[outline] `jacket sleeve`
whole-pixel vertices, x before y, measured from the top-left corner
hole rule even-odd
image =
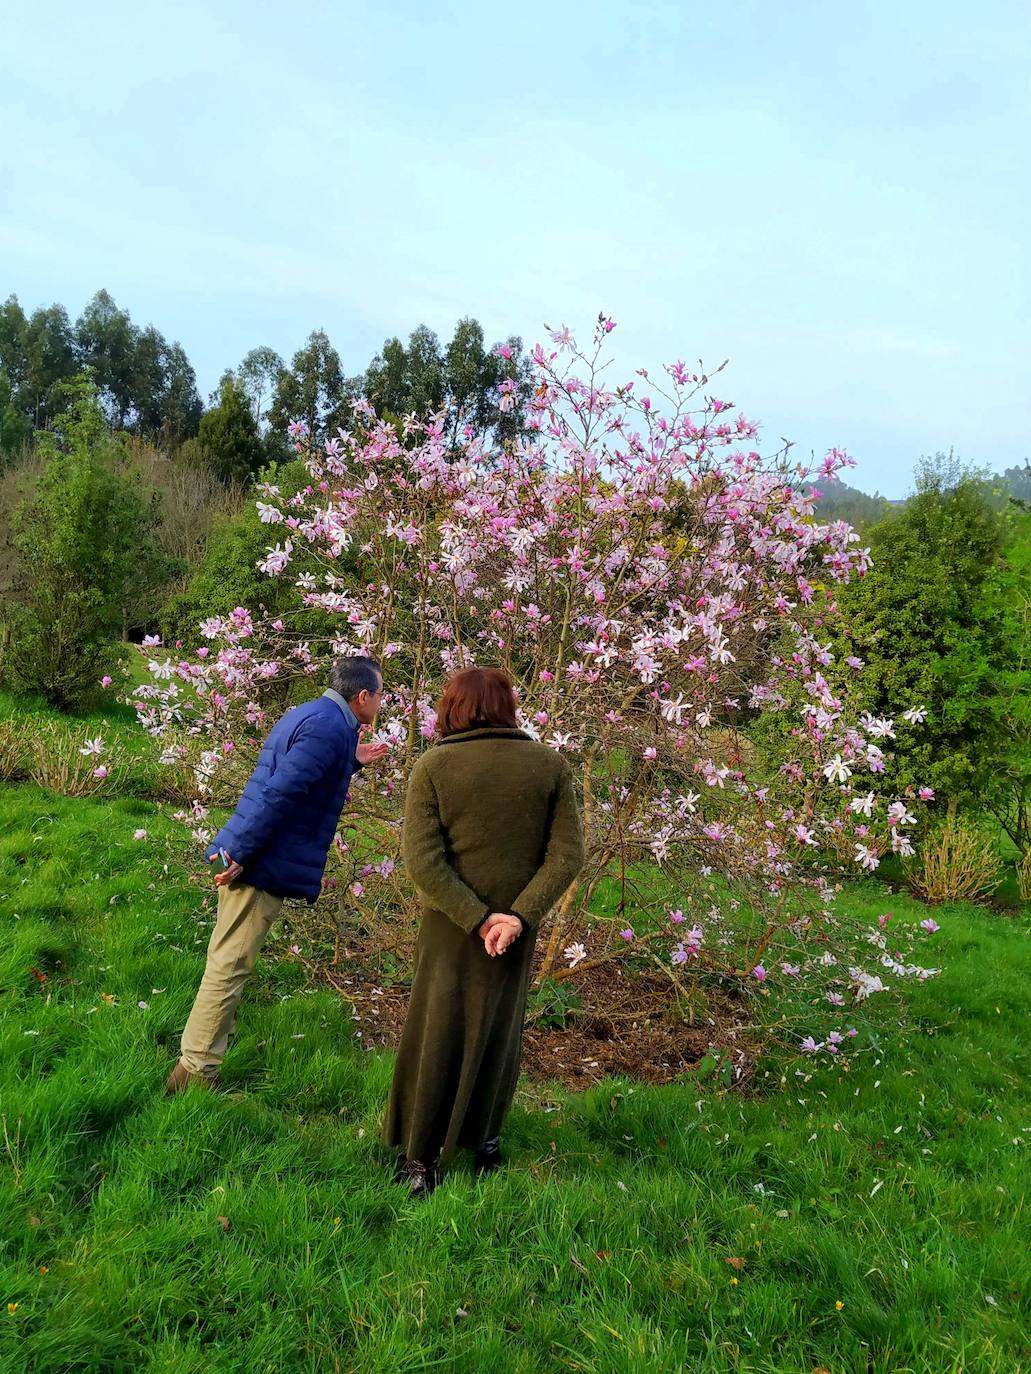
[[[264,848],[292,811],[311,790],[325,783],[343,766],[349,781],[355,761],[346,757],[347,751],[341,749],[339,735],[318,722],[317,718],[309,718],[300,724],[290,746],[280,760],[273,774],[263,785],[254,799],[254,807],[245,818],[240,818],[235,826],[230,858],[244,865]]]
[[[460,877],[448,861],[437,796],[427,770],[420,761],[413,770],[408,784],[402,838],[402,846],[404,861],[411,880],[428,905],[444,913],[466,933],[473,934],[490,912],[485,903]]]
[[[536,929],[580,872],[585,860],[583,828],[576,799],[571,772],[567,766],[563,766],[553,794],[550,827],[543,863],[512,904],[512,913],[519,916],[526,926]]]

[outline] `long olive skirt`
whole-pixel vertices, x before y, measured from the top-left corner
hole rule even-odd
[[[449,1158],[458,1147],[476,1149],[499,1133],[517,1085],[524,1018],[535,937],[528,929],[501,955],[491,959],[479,934],[466,934],[440,911],[426,909],[418,938],[414,981],[382,1130],[383,1141],[402,1150],[408,1159]]]

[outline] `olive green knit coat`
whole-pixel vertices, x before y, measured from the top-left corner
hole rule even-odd
[[[413,1159],[449,1158],[457,1147],[477,1148],[498,1134],[516,1087],[527,992],[537,926],[579,873],[584,859],[583,833],[569,767],[559,754],[515,729],[492,727],[453,735],[426,752],[413,769],[408,789],[403,830],[403,861],[423,904],[412,991],[381,1137]],[[477,929],[491,911],[518,914],[524,923],[524,933],[500,956],[489,957]]]

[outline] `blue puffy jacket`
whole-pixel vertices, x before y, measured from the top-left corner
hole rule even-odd
[[[209,858],[221,848],[244,867],[240,880],[276,896],[304,898],[313,903],[319,895],[327,857],[357,762],[358,732],[332,697],[325,696],[289,710],[270,731],[235,811],[206,851]]]

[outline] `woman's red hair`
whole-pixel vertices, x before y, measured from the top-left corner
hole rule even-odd
[[[517,726],[516,704],[511,681],[502,671],[491,668],[470,667],[457,672],[446,684],[437,708],[437,731],[444,738],[467,730],[494,726],[509,728]]]

